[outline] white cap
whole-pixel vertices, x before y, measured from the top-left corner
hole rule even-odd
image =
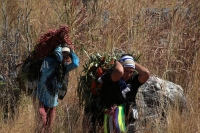
[[[135,69],[135,64],[134,60],[132,56],[127,55],[122,57],[121,58],[119,61],[125,69],[126,66],[127,67],[131,67]]]
[[[69,52],[70,54],[70,48],[66,47],[63,47],[62,50],[62,52]]]

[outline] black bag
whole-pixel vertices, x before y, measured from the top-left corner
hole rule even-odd
[[[68,72],[65,76],[66,68],[65,70],[64,66],[60,65],[55,69],[56,71],[57,76],[58,80],[58,83],[59,81],[62,85],[62,87],[59,91],[58,94],[58,98],[61,100],[64,98],[67,92],[68,82],[69,73]]]
[[[59,90],[58,94],[58,98],[61,100],[63,100],[63,99],[65,96],[67,92],[68,82],[67,81],[63,81],[62,86],[63,87]]]
[[[28,74],[27,75],[28,81],[31,82],[39,78],[40,76],[40,71],[43,60],[43,58],[40,59],[26,63],[22,68],[22,73]]]

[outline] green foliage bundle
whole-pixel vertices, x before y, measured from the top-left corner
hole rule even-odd
[[[101,55],[98,52],[98,54],[90,56],[88,62],[87,60],[83,66],[83,70],[80,75],[79,78],[79,82],[77,92],[78,92],[79,102],[82,106],[88,106],[94,103],[95,101],[95,104],[98,104],[100,100],[99,96],[101,87],[101,84],[97,81],[100,76],[101,76],[113,66],[115,60],[118,59],[119,55],[116,55],[112,56],[108,54],[105,53]],[[98,105],[97,106],[98,108]]]

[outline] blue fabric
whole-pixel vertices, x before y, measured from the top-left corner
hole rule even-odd
[[[126,82],[122,79],[120,79],[119,82],[120,90],[122,91],[127,88],[127,86]]]
[[[120,133],[120,129],[119,125],[118,121],[119,123],[118,119],[119,109],[118,107],[116,108],[114,114],[115,112],[115,121],[114,119],[115,123],[115,126],[117,133]]]
[[[58,105],[58,90],[62,88],[62,84],[58,81],[55,70],[59,65],[61,65],[63,58],[62,51],[61,47],[57,47],[53,52],[54,56],[48,57],[45,58],[42,64],[40,72],[41,72],[41,76],[38,83],[38,88],[36,93],[39,100],[43,102],[43,104],[47,106],[48,107],[53,107]],[[73,51],[72,53],[71,51],[72,59],[72,63],[64,66],[65,72],[65,76],[70,71],[78,67],[79,63],[79,59],[78,58]]]
[[[124,133],[126,132],[125,119],[125,109],[123,105],[118,105],[120,106],[113,107],[115,108],[105,109],[104,118],[104,133],[113,133],[113,131],[117,133]]]
[[[70,71],[77,68],[79,64],[79,59],[73,51],[71,51],[72,59],[72,63],[68,65],[65,66],[67,71],[69,72]]]

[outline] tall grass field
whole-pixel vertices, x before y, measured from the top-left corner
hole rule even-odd
[[[151,74],[172,82],[179,85],[183,88],[188,104],[188,108],[187,112],[179,113],[179,108],[170,108],[165,124],[157,120],[152,122],[157,123],[152,126],[151,122],[139,128],[138,133],[200,133],[200,4],[199,0],[104,0],[0,0],[0,8],[0,74],[4,80],[0,82],[0,133],[35,133],[38,123],[36,119],[37,111],[36,113],[37,106],[36,101],[25,93],[21,92],[16,80],[19,69],[15,65],[22,62],[33,49],[37,42],[39,37],[45,33],[50,29],[58,28],[62,25],[68,25],[70,28],[70,37],[75,47],[75,52],[78,56],[80,60],[80,66],[75,70],[70,73],[70,79],[67,94],[64,99],[60,101],[56,111],[57,113],[53,131],[56,133],[83,133],[82,125],[83,115],[83,109],[79,104],[79,100],[77,94],[78,79],[83,68],[84,63],[88,60],[88,55],[105,52],[111,54],[117,49],[121,49],[127,53],[134,53],[140,55],[139,63],[149,69]]]

